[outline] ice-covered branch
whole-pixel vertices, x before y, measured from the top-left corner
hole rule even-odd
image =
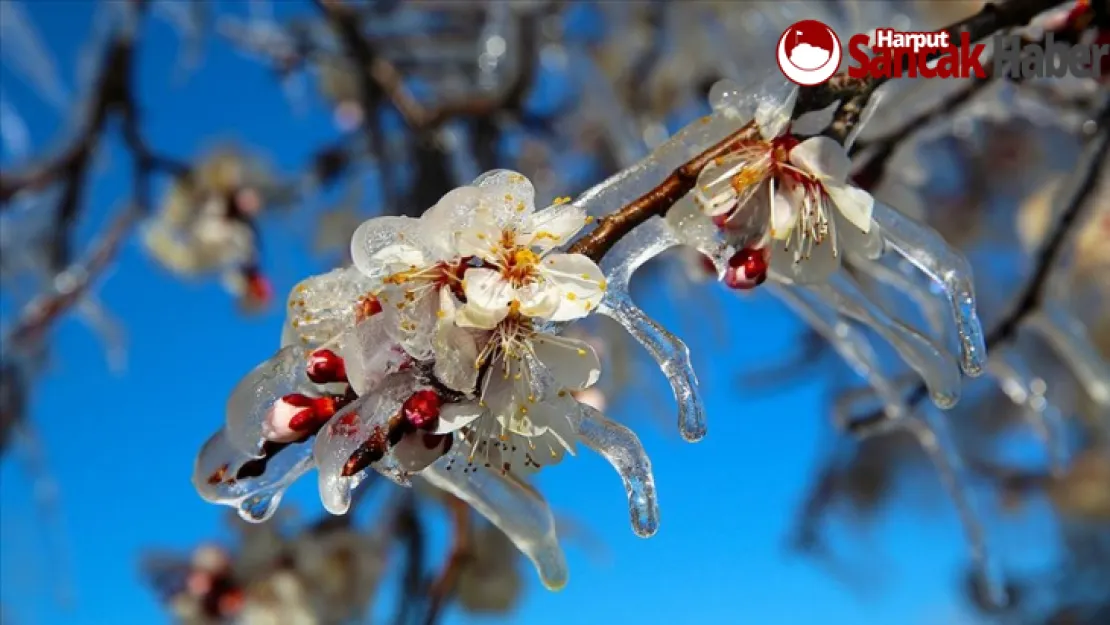
[[[693,188],[699,175],[707,166],[732,153],[758,136],[757,126],[753,123],[735,132],[680,166],[656,186],[619,210],[600,219],[597,227],[573,246],[571,250],[598,260],[621,238],[652,217],[664,215]],[[843,72],[822,85],[799,88],[792,118],[797,119],[807,113],[820,110],[836,102],[840,102],[836,115],[826,134],[843,143],[854,131],[871,96],[887,80],[882,78],[853,79]],[[971,41],[976,41],[1004,29],[1025,24],[1038,14],[1064,1],[1060,0],[1014,0],[999,5],[988,4],[978,13],[943,30],[957,46],[962,33],[968,33]]]
[[[1040,309],[1052,270],[1063,251],[1073,229],[1078,224],[1083,213],[1091,204],[1092,195],[1107,161],[1107,153],[1110,146],[1110,104],[1106,104],[1094,119],[1101,133],[1093,139],[1089,157],[1077,179],[1078,183],[1070,198],[1061,211],[1053,228],[1048,234],[1034,260],[1032,272],[1009,313],[986,335],[986,346],[989,351],[1013,339],[1022,325]],[[864,432],[874,427],[886,418],[882,413],[874,413],[850,423],[848,429],[854,432]],[[912,407],[920,403],[928,394],[924,385],[918,385],[908,394],[907,403]]]

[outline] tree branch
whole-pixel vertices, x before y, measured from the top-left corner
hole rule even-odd
[[[1094,120],[1102,132],[1096,139],[1097,143],[1091,159],[1076,191],[1063,210],[1035,259],[1033,272],[1011,310],[994,329],[987,333],[986,342],[988,352],[1013,339],[1016,335],[1022,323],[1040,307],[1051,273],[1073,229],[1083,212],[1090,204],[1091,196],[1097,185],[1100,173],[1107,160],[1110,147],[1110,104],[1106,104]],[[866,432],[886,419],[886,415],[881,412],[876,412],[850,423],[847,428],[850,433],[860,434]],[[911,408],[920,404],[928,394],[924,383],[919,383],[907,397],[907,403]]]
[[[597,227],[574,244],[568,252],[585,254],[597,262],[621,238],[652,217],[665,215],[674,204],[693,188],[701,171],[715,159],[734,151],[746,142],[758,138],[758,133],[753,124],[748,124],[684,164],[653,189],[607,217],[603,217]],[[854,79],[844,74],[839,74],[826,83],[811,87],[800,87],[793,117],[824,108],[837,101],[842,103],[829,133],[842,142],[859,122],[859,115],[875,90],[887,80],[883,78]],[[1003,29],[1024,24],[1040,13],[1063,2],[1063,0],[1013,0],[1001,5],[988,4],[980,12],[945,29],[956,46],[961,33],[968,32],[973,42]]]

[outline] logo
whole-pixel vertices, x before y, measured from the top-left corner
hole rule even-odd
[[[841,43],[835,33],[828,25],[816,20],[804,20],[791,25],[780,37],[776,55],[779,68],[787,78],[798,85],[813,86],[827,81],[838,71],[842,57]]]
[[[961,32],[958,43],[945,32],[910,32],[883,28],[871,34],[855,34],[848,42],[848,51],[851,61],[846,71],[851,78],[898,78],[904,76],[914,78],[987,78],[988,72],[984,64],[987,44],[971,42],[967,32]],[[1106,57],[1110,55],[1110,44],[1072,44],[1066,41],[1059,41],[1049,32],[1043,42],[1028,42],[1018,34],[1001,34],[993,37],[992,73],[996,76],[1008,76],[1015,79],[1073,76],[1083,78],[1099,78],[1109,69]]]

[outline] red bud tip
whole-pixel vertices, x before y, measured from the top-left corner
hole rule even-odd
[[[441,401],[437,393],[430,389],[424,389],[416,392],[407,399],[402,406],[402,414],[411,426],[417,429],[433,429],[437,423],[440,411]]]
[[[730,288],[742,290],[752,289],[766,281],[768,266],[767,249],[744,248],[732,256],[728,262],[729,267],[723,278],[724,283]]]
[[[344,361],[333,351],[326,349],[321,349],[312,353],[306,367],[306,375],[313,383],[324,384],[336,382],[346,382],[347,378]]]

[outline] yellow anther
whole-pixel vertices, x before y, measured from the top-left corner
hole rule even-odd
[[[586,356],[587,354],[587,350],[578,347],[577,352],[579,356]]]
[[[578,298],[576,294],[572,292],[568,292],[566,295],[566,299],[570,301],[574,301]]]
[[[585,219],[585,224],[587,224],[587,225],[591,223],[595,220],[595,217],[591,215],[592,216],[587,216]]]

